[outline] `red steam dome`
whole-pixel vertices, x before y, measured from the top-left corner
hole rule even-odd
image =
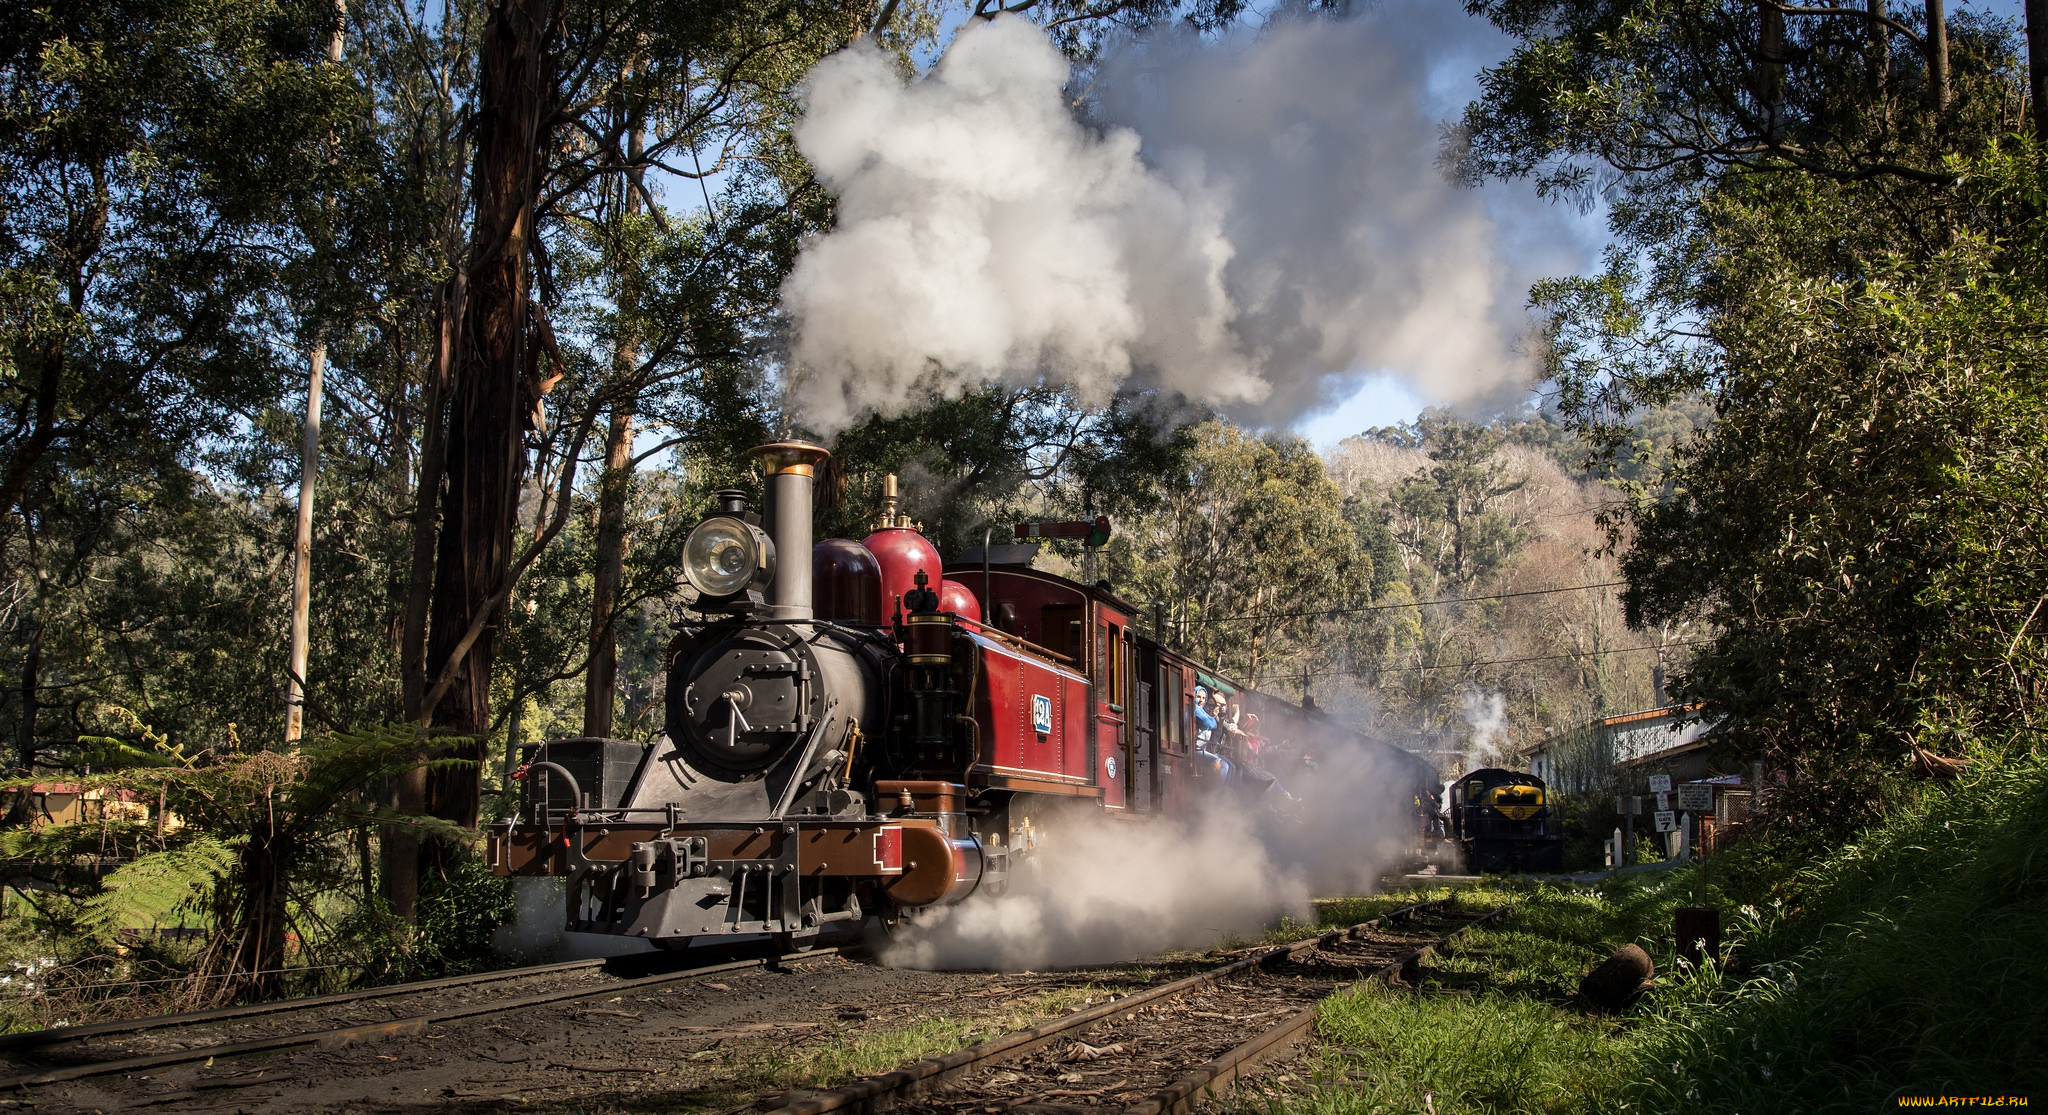
[[[930,583],[935,584],[942,578],[942,563],[936,547],[919,532],[903,527],[886,527],[868,536],[863,543],[880,565],[883,614],[885,619],[894,615],[903,596],[913,590],[915,574],[922,570]]]
[[[982,622],[981,604],[971,590],[959,582],[948,579],[942,582],[939,592],[939,611],[958,615],[976,622]]]
[[[814,613],[817,618],[834,622],[873,625],[882,625],[886,614],[883,605],[881,566],[873,554],[862,544],[851,540],[834,538],[825,540],[814,546],[812,556]]]

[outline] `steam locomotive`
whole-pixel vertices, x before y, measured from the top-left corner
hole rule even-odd
[[[1317,714],[1243,688],[1132,629],[1137,610],[1109,589],[990,559],[945,568],[935,547],[898,512],[891,476],[881,526],[864,540],[813,540],[813,478],[828,451],[794,440],[752,450],[765,475],[765,506],[756,515],[743,492],[728,490],[686,539],[680,562],[707,622],[680,634],[669,649],[665,738],[649,743],[602,739],[555,740],[529,749],[520,814],[489,831],[489,858],[498,875],[565,877],[568,930],[634,936],[671,949],[709,938],[764,934],[799,948],[827,930],[879,919],[886,926],[979,892],[999,892],[1066,816],[1082,812],[1122,821],[1186,817],[1206,800],[1237,803],[1261,784],[1219,747],[1198,739],[1197,693],[1232,691],[1275,737]],[[1403,804],[1435,774],[1416,759],[1420,773],[1388,796]]]
[[[1449,788],[1448,830],[1452,841],[1459,846],[1466,868],[1480,872],[1561,871],[1563,867],[1563,843],[1557,815],[1551,808],[1545,783],[1533,775],[1496,768],[1483,768],[1466,774]]]

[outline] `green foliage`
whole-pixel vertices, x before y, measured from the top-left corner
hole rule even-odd
[[[1122,525],[1159,505],[1158,479],[1179,472],[1192,442],[1188,432],[1154,413],[1142,399],[1119,398],[1102,407],[1087,407],[1069,390],[1046,386],[1019,389],[987,384],[894,418],[872,417],[837,435],[820,506],[825,533],[859,539],[872,529],[881,508],[882,476],[893,472],[901,477],[902,508],[950,559],[981,542],[989,530],[998,544],[1013,540],[1012,525],[1028,519],[1110,515]]]
[[[1951,182],[1941,156],[2017,125],[2011,31],[2003,22],[1951,12],[1948,50],[1949,86],[1945,104],[1935,92],[1927,55],[1858,19],[1796,15],[1709,0],[1474,0],[1467,7],[1519,42],[1507,60],[1482,72],[1482,96],[1466,109],[1455,150],[1458,169],[1471,178],[1533,176],[1544,191],[1587,199],[1598,188],[1621,203],[1621,220],[1636,223],[1644,247],[1658,242],[1649,229],[1682,227],[1686,216],[1667,208],[1674,198],[1730,174],[1799,172],[1819,178],[1911,188]],[[1760,42],[1772,33],[1780,42],[1767,56]],[[1893,14],[1912,24],[1921,13],[1908,9]]]
[[[274,290],[277,260],[295,247],[289,216],[312,196],[321,168],[318,136],[348,134],[360,105],[344,82],[319,64],[319,8],[262,0],[99,0],[10,6],[0,22],[0,161],[11,189],[0,219],[0,429],[0,566],[7,570],[5,619],[15,644],[9,676],[47,656],[51,678],[29,682],[59,693],[112,672],[124,683],[148,669],[91,643],[147,641],[131,620],[161,614],[148,607],[215,580],[245,581],[246,538],[208,538],[210,450],[228,443],[277,388],[282,368],[263,319],[262,303]],[[244,608],[182,614],[196,628],[232,628],[264,613]],[[118,683],[95,696],[139,707],[157,705]],[[191,565],[163,561],[183,541],[207,547]],[[158,722],[183,730],[190,711],[150,707]],[[194,675],[241,680],[196,662]],[[31,730],[13,737],[31,754],[37,738]],[[94,730],[74,720],[69,734]]]
[[[1643,1078],[1632,1091],[1653,1106],[1711,1111],[1753,1110],[1763,1101],[1813,1110],[1866,1110],[1898,1094],[2048,1090],[2048,1043],[2027,1019],[2038,1016],[2048,974],[2038,943],[2048,932],[2048,906],[2040,882],[2048,858],[2048,764],[2025,758],[1950,790],[1934,791],[1818,861],[1810,862],[1789,881],[1790,912],[1751,911],[1759,931],[1747,952],[1749,983],[1702,981],[1660,1001],[1638,1059],[1643,1066],[1677,1063],[1682,1071]]]
[[[433,974],[453,974],[486,969],[497,963],[490,946],[493,932],[513,919],[516,906],[510,878],[494,876],[482,856],[464,855],[449,871],[422,878],[417,924],[420,936],[419,957]]]
[[[1738,745],[1795,775],[1769,816],[1848,831],[1895,804],[1910,751],[2001,750],[2037,698],[2037,646],[2028,630],[2048,556],[2031,507],[2043,480],[2040,225],[2039,148],[2018,131],[2024,74],[2009,26],[1951,14],[1945,91],[1928,54],[1860,20],[1700,0],[1483,0],[1471,7],[1520,41],[1465,114],[1460,164],[1470,176],[1534,177],[1546,190],[1584,195],[1604,174],[1614,243],[1600,275],[1539,283],[1532,300],[1547,313],[1549,371],[1559,411],[1629,498],[1605,517],[1611,543],[1623,547],[1629,623],[1654,629],[1686,624],[1716,634],[1674,678],[1672,693],[1727,713]],[[1644,431],[1706,398],[1713,420],[1674,445]]]
[[[1248,677],[1284,675],[1321,664],[1333,650],[1320,610],[1367,600],[1373,579],[1370,556],[1355,549],[1356,529],[1344,518],[1342,498],[1314,451],[1297,439],[1252,436],[1235,426],[1211,421],[1192,428],[1183,467],[1156,479],[1157,514],[1126,523],[1107,551],[1109,577],[1132,599],[1165,602],[1169,636],[1199,658]]]
[[[1552,794],[1551,801],[1558,817],[1559,830],[1564,839],[1563,864],[1567,871],[1601,870],[1605,867],[1606,842],[1611,840],[1616,818],[1612,811],[1612,798],[1583,793],[1571,794]]]
[[[1968,736],[1995,739],[2023,725],[2025,705],[2037,699],[2040,643],[2023,631],[2048,568],[2048,542],[2030,508],[2048,470],[2040,428],[2048,403],[2039,374],[2044,301],[2030,243],[1966,238],[1931,258],[1877,257],[1854,282],[1807,276],[1788,258],[1801,241],[1762,235],[1765,221],[1783,227],[1789,202],[1809,201],[1816,219],[1840,219],[1831,199],[1781,184],[1749,204],[1731,205],[1730,218],[1755,228],[1744,266],[1757,286],[1745,313],[1720,319],[1715,334],[1742,369],[1719,392],[1717,421],[1671,467],[1672,496],[1636,507],[1634,544],[1625,562],[1630,618],[1643,623],[1695,616],[1725,633],[1696,656],[1682,692],[1735,712],[1755,747],[1780,757],[1803,775],[1796,787],[1830,799],[1825,808],[1841,816],[1842,796],[1865,807],[1884,803],[1876,788],[1913,745],[1954,753]],[[1969,188],[1991,205],[2030,194],[2029,160],[2001,158],[1981,165]],[[1824,807],[1795,797],[1805,814]]]
[[[1425,590],[1431,595],[1464,590],[1500,569],[1523,540],[1523,528],[1496,508],[1501,499],[1527,485],[1528,476],[1516,476],[1499,452],[1507,436],[1494,427],[1461,420],[1447,411],[1432,409],[1424,412],[1413,424],[1374,433],[1377,437],[1423,450],[1431,463],[1395,488],[1388,501],[1401,526],[1397,536],[1406,549],[1416,553],[1432,575]]]
[[[210,931],[205,948],[182,967],[195,1002],[216,1002],[242,995],[273,995],[290,984],[289,958],[307,980],[318,982],[324,947],[337,937],[326,920],[352,879],[349,862],[360,857],[359,839],[376,827],[398,825],[466,846],[470,830],[436,818],[397,813],[376,799],[387,778],[424,762],[431,770],[457,766],[455,759],[423,759],[437,742],[415,727],[392,727],[309,737],[294,754],[271,751],[182,754],[159,742],[157,755],[168,762],[82,776],[80,789],[122,791],[161,805],[180,822],[93,822],[0,830],[0,854],[27,861],[31,870],[77,905],[61,912],[62,930],[109,942],[123,930],[148,929],[175,915],[188,915]],[[103,877],[79,870],[80,857],[126,858],[130,861]],[[286,933],[296,933],[302,945],[295,957],[287,955]],[[0,784],[0,789],[21,789],[35,780],[22,779]]]
[[[2048,987],[2048,964],[2036,946],[2048,929],[2040,876],[2048,859],[2048,763],[2026,756],[1923,796],[1849,842],[1822,849],[1775,839],[1749,841],[1704,863],[1646,879],[1616,879],[1593,891],[1550,887],[1460,892],[1471,905],[1515,900],[1514,913],[1424,967],[1420,995],[1355,992],[1325,1006],[1314,1085],[1272,1096],[1275,1109],[1308,1111],[1418,1108],[1426,1092],[1438,1111],[1868,1111],[1901,1094],[2036,1093],[2048,1086],[2048,1048],[2032,1020]],[[1654,988],[1631,1012],[1612,1022],[1586,1015],[1570,1002],[1579,978],[1595,962],[1631,940],[1650,951],[1660,972]],[[1675,906],[1712,905],[1722,910],[1725,967],[1691,970],[1675,961],[1669,929]]]
[[[235,846],[203,834],[175,848],[140,856],[105,877],[99,893],[83,901],[75,924],[103,942],[113,943],[121,930],[188,924],[191,918],[205,919],[207,902],[235,866],[239,854]]]

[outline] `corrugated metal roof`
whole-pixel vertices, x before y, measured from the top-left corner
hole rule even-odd
[[[1667,706],[1599,719],[1595,723],[1605,726],[1613,726],[1675,716],[1682,713],[1694,712],[1704,708],[1703,702],[1682,706]]]

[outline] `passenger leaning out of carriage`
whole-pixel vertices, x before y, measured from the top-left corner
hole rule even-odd
[[[1216,698],[1219,703],[1218,715],[1222,745],[1220,749],[1228,758],[1241,763],[1246,762],[1253,753],[1244,724],[1246,717],[1242,700],[1234,697],[1226,699],[1219,693]]]
[[[1212,753],[1219,726],[1217,718],[1211,711],[1209,705],[1210,694],[1207,687],[1198,685],[1194,690],[1192,712],[1195,725],[1194,734],[1195,749],[1199,753]]]
[[[1259,716],[1255,714],[1246,714],[1243,719],[1244,746],[1249,760],[1258,764],[1265,741],[1259,731]]]

